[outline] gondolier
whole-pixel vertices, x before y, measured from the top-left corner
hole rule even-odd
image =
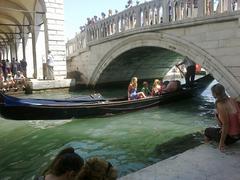
[[[176,65],[177,67],[184,64],[186,68],[185,80],[186,84],[186,85],[191,86],[192,86],[195,78],[196,67],[196,63],[195,62],[191,60],[186,56],[182,62]]]

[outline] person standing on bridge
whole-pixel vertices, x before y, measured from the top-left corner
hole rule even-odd
[[[236,100],[227,96],[224,86],[220,84],[215,84],[211,89],[213,97],[216,99],[215,104],[217,112],[216,113],[216,117],[219,127],[217,128],[213,127],[207,128],[205,130],[205,135],[206,141],[213,140],[219,142],[219,146],[218,146],[221,151],[225,149],[225,145],[233,144],[240,139],[240,110],[239,105],[236,101]]]
[[[176,65],[177,67],[181,65],[185,65],[186,71],[185,77],[185,81],[188,86],[192,86],[195,78],[196,68],[196,64],[186,56],[182,62]]]

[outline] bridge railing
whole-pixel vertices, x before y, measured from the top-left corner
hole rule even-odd
[[[80,49],[84,50],[82,49],[86,48],[86,42],[87,44],[86,40],[87,40],[86,38],[87,36],[85,31],[82,32],[78,33],[77,33],[73,39],[67,41],[66,46],[66,52],[67,56],[75,53],[76,52],[82,50]]]
[[[139,28],[143,28],[156,25],[166,24],[191,18],[209,16],[226,12],[230,12],[235,11],[240,9],[240,0],[175,0],[155,0],[143,3],[136,6],[131,7],[123,11],[104,19],[94,22],[84,27],[84,30],[78,34],[74,38],[67,42],[66,46],[67,50],[67,55],[72,55],[75,51],[79,51],[87,47],[88,43],[104,39],[110,36],[116,35],[128,31]]]

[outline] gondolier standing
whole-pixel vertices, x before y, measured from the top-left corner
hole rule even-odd
[[[48,52],[47,67],[48,67],[47,70],[47,79],[50,80],[54,80],[54,68],[53,70],[54,64],[54,59],[53,54],[52,56],[50,49]]]
[[[177,67],[183,64],[185,65],[186,69],[185,79],[186,83],[188,86],[192,86],[195,78],[196,64],[196,63],[191,60],[186,56],[182,62],[176,65]]]

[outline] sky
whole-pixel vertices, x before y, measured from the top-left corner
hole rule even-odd
[[[74,38],[75,34],[80,31],[79,27],[84,25],[86,24],[86,20],[88,17],[92,18],[95,14],[99,17],[101,16],[101,12],[103,12],[107,15],[108,14],[108,10],[111,9],[114,14],[115,9],[119,11],[119,12],[125,9],[125,5],[127,4],[127,0],[65,0],[64,2],[64,6],[65,26],[65,34],[66,40]],[[146,0],[139,0],[140,4]],[[135,5],[136,0],[133,0],[133,5]]]

